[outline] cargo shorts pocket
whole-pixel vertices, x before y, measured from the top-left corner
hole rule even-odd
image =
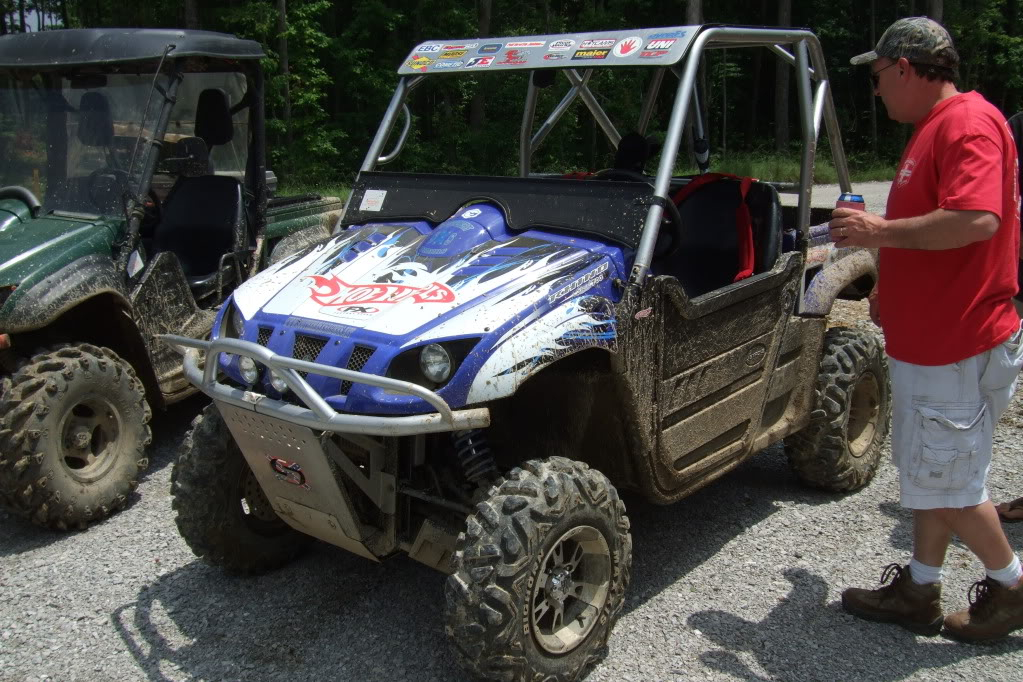
[[[942,405],[940,409],[919,405],[915,407],[919,425],[918,440],[919,446],[912,459],[910,477],[917,487],[935,490],[963,490],[970,483],[975,462],[984,449],[985,425],[987,414],[987,404]]]

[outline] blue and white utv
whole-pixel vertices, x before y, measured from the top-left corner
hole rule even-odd
[[[402,553],[447,573],[447,629],[461,664],[483,679],[575,680],[600,659],[623,606],[631,565],[629,522],[616,489],[632,489],[657,504],[677,501],[783,437],[795,472],[808,483],[834,490],[855,490],[872,479],[888,428],[888,376],[881,343],[868,332],[828,327],[827,316],[836,297],[862,298],[877,279],[871,252],[812,245],[810,204],[817,136],[823,120],[843,191],[851,190],[820,43],[810,31],[793,29],[684,26],[577,34],[433,41],[417,45],[399,69],[400,79],[332,239],[289,253],[279,248],[277,265],[239,287],[221,311],[211,340],[163,337],[184,353],[187,377],[215,401],[195,422],[174,468],[173,494],[179,530],[198,556],[231,572],[252,573],[279,567],[315,537],[377,562]],[[699,117],[686,127],[699,63],[709,49],[764,49],[794,67],[803,144],[801,182],[788,184],[706,173],[706,145]],[[411,92],[456,77],[476,79],[471,89],[519,77],[525,102],[516,177],[381,172],[376,168],[398,157],[414,119],[407,104],[436,102]],[[576,102],[590,113],[617,153],[614,166],[594,174],[539,173],[532,167],[536,150]],[[624,136],[597,99],[602,83],[621,84],[626,77],[646,94]],[[691,128],[701,173],[676,175]],[[651,131],[664,133],[655,173],[647,175]],[[391,152],[381,155],[402,114],[405,120]],[[778,191],[797,194],[798,206],[782,207]],[[535,132],[534,118],[541,107],[551,110]]]

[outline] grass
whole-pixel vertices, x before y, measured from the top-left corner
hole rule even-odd
[[[275,196],[282,197],[309,194],[318,194],[325,197],[338,197],[343,200],[347,198],[350,188],[344,185],[333,183],[319,185],[308,183],[285,183],[278,184],[278,187]]]
[[[762,153],[736,153],[720,159],[711,158],[712,170],[747,177],[751,177],[778,182],[798,182],[800,173],[800,159],[796,156],[787,156]],[[851,160],[848,162],[852,182],[887,181],[894,177],[895,170],[893,166],[876,161]],[[838,175],[826,150],[818,153],[815,165],[815,184],[837,184]],[[696,169],[682,169],[677,174],[684,175],[696,173]]]

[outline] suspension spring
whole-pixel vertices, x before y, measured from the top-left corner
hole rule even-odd
[[[496,477],[497,471],[485,434],[479,429],[454,432],[453,439],[456,455],[462,467],[466,479],[471,482],[476,483]]]

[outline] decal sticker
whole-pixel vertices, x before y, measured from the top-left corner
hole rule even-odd
[[[613,49],[613,55],[616,57],[626,57],[635,53],[642,45],[642,38],[637,36],[623,39],[616,44]]]
[[[550,43],[547,50],[554,51],[564,51],[571,50],[575,45],[575,41],[570,39],[563,39],[559,40],[556,40]]]
[[[503,56],[503,60],[495,63],[501,65],[521,65],[526,63],[529,52],[516,49],[509,49]]]
[[[574,53],[572,57],[573,60],[605,59],[611,51],[608,49],[588,49],[584,50],[579,50]]]
[[[501,42],[497,44],[485,44],[478,49],[478,54],[495,54],[499,52],[504,46]]]
[[[675,44],[677,40],[673,38],[669,39],[659,39],[651,40],[645,47],[646,50],[668,50]]]
[[[371,317],[381,312],[381,309],[373,306],[364,306],[350,305],[333,310],[324,308],[323,312],[332,316],[344,319],[363,319]]]
[[[897,186],[902,187],[908,184],[915,168],[916,162],[914,159],[907,159],[901,170],[899,172],[897,176]]]
[[[309,491],[310,486],[307,482],[306,478],[301,466],[296,462],[290,462],[281,458],[273,456],[266,456],[277,480],[292,484]]]
[[[424,44],[416,48],[415,52],[423,52],[428,53],[437,52],[441,50],[441,44]]]
[[[424,71],[426,70],[428,66],[434,62],[434,60],[425,56],[416,56],[406,62],[406,66],[415,70]]]
[[[478,47],[479,43],[467,43],[463,44],[455,44],[443,45],[442,49],[446,51],[451,50],[463,50],[473,49]]]
[[[451,69],[456,68],[460,68],[465,64],[461,59],[457,61],[439,61],[434,65],[433,70]]]
[[[647,37],[651,40],[662,39],[671,39],[669,38],[679,39],[685,37],[687,33],[685,30],[677,30],[679,31],[664,32],[652,34]]]
[[[645,50],[640,53],[640,58],[655,58],[662,57],[668,54],[670,52],[667,50],[651,50],[649,51]]]
[[[466,219],[470,219],[475,218],[482,214],[482,210],[478,209],[470,209],[462,213],[460,217]]]
[[[465,56],[468,50],[462,49],[458,50],[450,50],[440,53],[437,59],[457,59]]]
[[[590,286],[603,278],[610,266],[606,261],[598,267],[566,286],[548,296],[548,303],[553,303],[572,294]]]
[[[582,41],[579,46],[581,50],[599,48],[611,48],[616,44],[617,40],[612,38],[610,39],[594,39]]]
[[[465,68],[485,68],[490,66],[493,62],[495,58],[494,56],[485,56],[481,57],[475,57],[468,60],[465,65]]]
[[[544,55],[544,60],[549,61],[561,60],[566,58],[566,55],[562,53],[548,53]]]
[[[455,301],[455,293],[445,285],[437,282],[424,286],[393,284],[350,284],[335,276],[329,278],[310,274],[313,283],[310,287],[310,298],[319,305],[326,307],[340,307],[355,304],[393,304],[408,300],[421,303],[449,303]]]
[[[505,45],[506,48],[532,48],[543,47],[546,45],[546,41],[524,41],[520,42],[510,42]]]
[[[387,194],[387,190],[379,190],[367,189],[365,192],[359,207],[359,211],[376,212],[382,211],[382,206]]]

